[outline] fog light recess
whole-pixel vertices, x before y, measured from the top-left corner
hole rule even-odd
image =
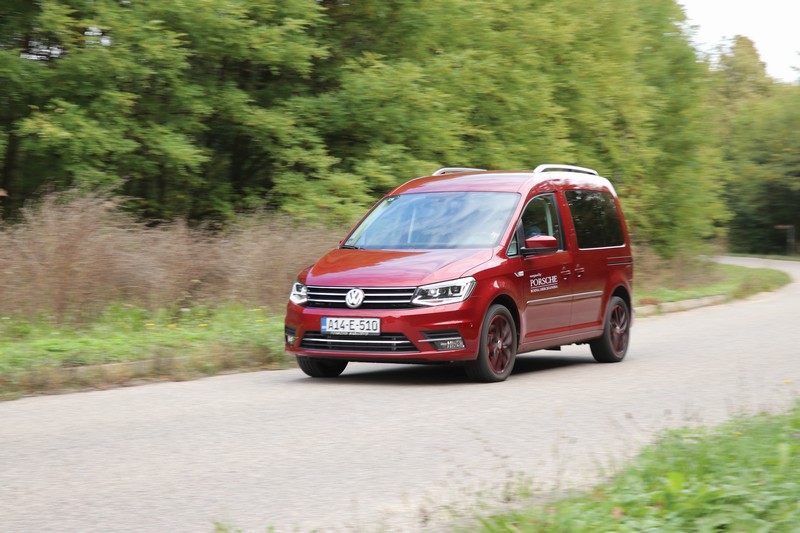
[[[433,331],[423,332],[423,334],[426,338],[426,342],[428,342],[438,351],[459,350],[465,348],[465,344],[458,330],[442,330],[438,331]]]
[[[296,329],[287,327],[285,327],[285,343],[290,346],[293,346],[295,342],[296,338]]]
[[[440,341],[434,342],[434,347],[438,350],[455,350],[462,349],[466,346],[461,338],[456,340],[450,340]]]

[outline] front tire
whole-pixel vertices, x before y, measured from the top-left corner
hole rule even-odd
[[[344,370],[348,364],[348,360],[314,358],[297,355],[296,357],[298,365],[304,373],[311,377],[320,378],[329,378],[339,376]]]
[[[604,332],[602,336],[590,342],[590,346],[593,357],[597,362],[608,363],[622,362],[626,354],[629,342],[631,318],[628,304],[621,297],[613,296],[609,302],[604,323]]]
[[[467,374],[471,379],[482,382],[497,382],[504,381],[511,373],[515,363],[517,344],[517,335],[514,320],[507,308],[501,305],[494,305],[489,308],[483,322],[481,330],[479,353],[476,360],[467,362],[464,367]]]

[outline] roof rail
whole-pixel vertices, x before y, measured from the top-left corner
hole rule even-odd
[[[439,169],[431,175],[437,176],[454,173],[469,172],[478,171],[482,172],[487,170],[485,169],[476,168],[460,167],[445,167]]]
[[[585,173],[594,175],[599,176],[598,172],[593,169],[582,167],[569,165],[549,164],[541,164],[534,169],[534,172],[544,172],[556,170],[572,172]]]

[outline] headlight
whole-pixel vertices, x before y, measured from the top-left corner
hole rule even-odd
[[[467,277],[451,281],[437,283],[418,287],[412,300],[414,304],[430,306],[441,305],[460,302],[466,300],[471,293],[476,283],[475,279],[471,277]]]
[[[290,296],[290,301],[296,304],[300,305],[304,303],[308,300],[308,287],[298,281],[293,284]]]

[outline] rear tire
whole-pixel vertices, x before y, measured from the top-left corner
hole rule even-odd
[[[622,361],[626,354],[629,342],[631,318],[630,311],[627,303],[621,297],[613,296],[609,302],[604,325],[604,332],[602,336],[590,342],[591,351],[595,361],[603,363],[613,363]]]
[[[514,320],[507,308],[501,305],[494,305],[489,308],[483,322],[481,330],[479,352],[476,360],[467,362],[464,367],[466,373],[471,379],[482,382],[498,382],[503,381],[510,375],[515,363],[517,344],[517,335]]]
[[[297,355],[296,357],[298,365],[304,373],[311,377],[320,378],[329,378],[339,376],[344,370],[348,364],[348,360],[314,358]]]

